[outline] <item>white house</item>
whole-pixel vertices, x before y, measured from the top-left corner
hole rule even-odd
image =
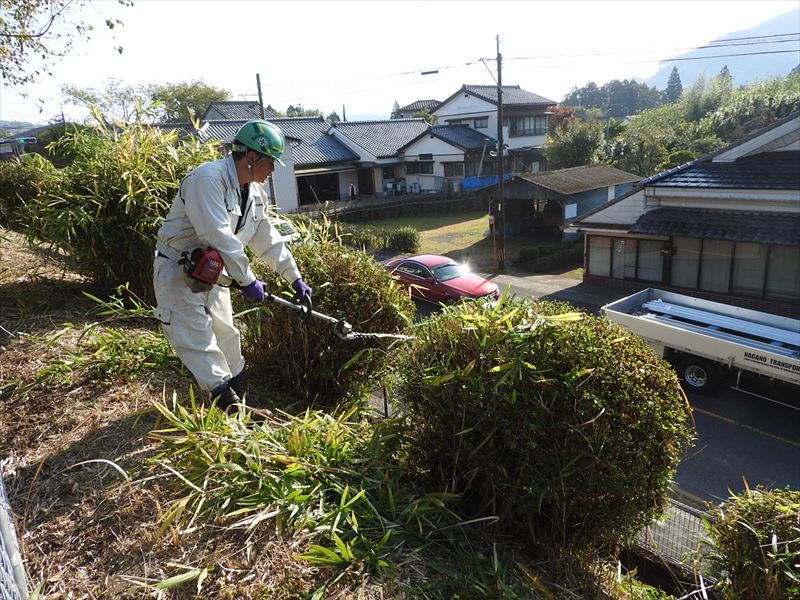
[[[644,180],[630,192],[575,219],[566,227],[585,234],[584,280],[629,289],[656,287],[756,309],[797,317],[800,313],[800,115],[799,111],[717,152]]]
[[[556,102],[522,89],[518,86],[504,86],[502,87],[503,97],[503,132],[504,142],[512,159],[508,163],[509,172],[530,170],[539,171],[544,160],[540,149],[547,137],[549,115],[556,106]],[[497,136],[498,90],[496,85],[463,85],[461,89],[442,102],[431,113],[438,118],[437,125],[465,125],[489,136]]]

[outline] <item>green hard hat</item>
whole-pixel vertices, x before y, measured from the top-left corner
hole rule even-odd
[[[280,160],[285,148],[285,138],[283,133],[276,125],[264,120],[257,119],[249,121],[242,126],[235,135],[233,147],[234,150],[243,151],[250,149],[259,153],[273,158],[281,165],[285,164]]]

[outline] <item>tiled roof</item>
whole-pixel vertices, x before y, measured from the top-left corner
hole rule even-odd
[[[800,246],[800,214],[794,214],[694,209],[670,207],[649,210],[639,218],[629,230],[630,233],[665,235],[731,241],[796,246]]]
[[[256,101],[220,101],[210,103],[202,117],[201,121],[214,120],[242,120],[257,119],[261,118],[259,103]],[[273,118],[275,114],[265,108],[265,118]]]
[[[518,85],[514,86],[506,86],[502,86],[503,96],[503,105],[525,104],[556,105],[557,102],[527,91],[521,89]],[[461,91],[466,92],[485,100],[493,104],[497,105],[497,86],[491,85],[464,85]]]
[[[480,150],[484,148],[484,143],[489,148],[496,146],[496,140],[466,125],[451,125],[447,126],[431,126],[430,133],[449,143],[462,149],[468,151]]]
[[[331,125],[320,117],[305,117],[303,118],[274,118],[269,120],[278,126],[292,145],[292,156],[294,164],[299,167],[358,160],[358,156],[333,137],[327,134]],[[246,120],[217,120],[204,122],[197,133],[190,124],[159,124],[160,128],[177,129],[183,135],[198,133],[201,139],[215,139],[230,142]]]
[[[584,191],[606,187],[619,184],[636,182],[640,180],[639,176],[605,165],[588,165],[551,171],[517,174],[519,178],[565,195],[579,193]]]
[[[419,100],[407,105],[400,108],[399,110],[405,112],[411,112],[409,111],[417,112],[426,109],[430,110],[431,109],[439,104],[439,101],[430,99],[431,100]]]
[[[769,189],[792,190],[800,190],[800,159],[788,160],[752,160],[732,162],[694,162],[642,181],[643,185],[659,187],[704,188]]]
[[[395,156],[399,149],[428,129],[428,123],[423,119],[396,119],[392,120],[370,121],[354,121],[340,122],[332,125],[335,130],[346,137],[378,158],[387,158]]]
[[[307,117],[305,118],[277,118],[269,120],[278,126],[287,137],[293,137],[299,139],[300,143],[293,146],[292,152],[295,163],[300,166],[315,165],[358,160],[358,156],[327,132],[331,129],[331,124],[319,117]]]

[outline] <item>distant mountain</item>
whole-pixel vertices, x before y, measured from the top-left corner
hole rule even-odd
[[[682,60],[665,62],[657,73],[645,81],[648,85],[664,89],[673,66],[677,67],[684,88],[691,85],[703,71],[710,77],[716,76],[726,64],[736,85],[746,84],[756,79],[779,75],[787,75],[800,61],[800,52],[797,40],[793,42],[745,45],[731,45],[695,50],[674,58],[688,58],[782,50],[793,50],[793,52],[777,54],[760,54],[749,56],[731,56],[720,58],[710,58],[703,60]],[[713,43],[733,44],[735,42],[721,42],[719,40],[781,34],[800,34],[800,8],[746,30],[729,33],[717,39]],[[744,43],[758,40],[737,40]],[[720,3],[720,9],[725,10],[725,4]],[[735,11],[735,5],[730,8]]]
[[[20,131],[24,131],[30,129],[34,127],[34,125],[28,122],[4,120],[0,120],[0,129],[8,132],[15,133]]]

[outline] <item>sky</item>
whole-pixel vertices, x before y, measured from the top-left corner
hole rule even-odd
[[[97,0],[84,6],[78,17],[96,27],[90,42],[77,41],[70,54],[56,63],[52,73],[23,88],[0,87],[0,119],[45,123],[64,112],[67,119],[83,119],[87,111],[63,102],[61,85],[102,89],[112,77],[127,85],[197,81],[232,92],[232,99],[257,99],[256,74],[260,75],[264,103],[285,111],[289,105],[320,109],[326,115],[333,111],[352,120],[388,118],[395,100],[402,106],[421,99],[444,100],[465,84],[495,84],[498,35],[502,57],[502,81],[559,102],[572,89],[594,80],[599,86],[613,79],[646,78],[656,73],[660,62],[720,37],[746,29],[797,8],[797,0],[715,0],[541,1],[436,0],[418,1],[206,0],[136,0],[131,8],[110,0]],[[109,31],[103,24],[107,18],[119,18],[124,24]],[[122,55],[113,49],[122,45]]]

